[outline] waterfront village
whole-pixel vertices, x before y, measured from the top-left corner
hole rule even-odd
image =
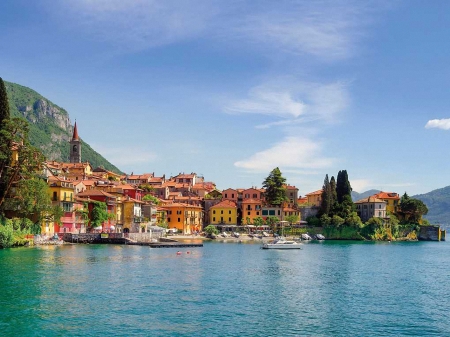
[[[94,168],[87,162],[82,162],[81,157],[82,146],[75,123],[70,144],[70,162],[45,161],[44,166],[44,176],[48,184],[52,203],[61,206],[63,213],[59,221],[42,221],[40,234],[50,236],[57,234],[94,232],[111,233],[143,233],[150,232],[152,228],[163,227],[172,232],[188,235],[200,233],[207,225],[213,225],[221,232],[226,230],[235,231],[244,229],[248,232],[264,229],[270,229],[265,220],[274,218],[281,222],[289,222],[290,226],[305,227],[308,218],[317,214],[322,202],[322,189],[312,191],[304,196],[299,196],[297,187],[285,184],[286,197],[281,205],[270,205],[265,200],[265,190],[254,186],[243,188],[230,188],[219,191],[214,183],[195,173],[180,173],[174,176],[158,176],[153,173],[131,174],[120,175],[100,167]],[[390,213],[395,214],[400,200],[399,194],[392,192],[381,192],[355,203],[362,222],[374,217],[383,219]],[[100,202],[107,206],[108,219],[93,226],[91,222],[95,207]]]

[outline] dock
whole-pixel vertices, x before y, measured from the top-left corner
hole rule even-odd
[[[171,239],[164,238],[160,238],[158,242],[143,241],[139,241],[133,240],[128,237],[126,233],[80,233],[82,234],[65,233],[63,237],[63,241],[69,243],[92,244],[113,244],[132,245],[147,246],[151,248],[182,248],[199,247],[203,247],[203,243],[184,243]]]

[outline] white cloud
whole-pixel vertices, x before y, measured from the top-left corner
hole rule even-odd
[[[369,189],[369,187],[373,186],[372,182],[370,180],[364,179],[354,179],[356,180],[351,180],[350,183],[353,191],[355,191],[361,193]]]
[[[258,171],[265,172],[269,171],[275,167],[279,167],[285,169],[315,169],[329,167],[332,163],[334,159],[322,157],[320,153],[321,151],[321,144],[306,138],[298,137],[286,137],[284,140],[276,144],[270,148],[259,152],[253,155],[249,159],[239,161],[234,163],[235,166],[241,168],[252,171]]]
[[[371,189],[375,189],[381,191],[385,191],[392,188],[404,187],[408,187],[416,185],[412,183],[385,183],[385,184],[378,182],[374,183],[374,182],[368,179],[356,179],[354,180],[350,180],[351,185],[354,192],[355,191],[361,193]]]
[[[347,86],[339,82],[327,84],[321,84],[317,83],[296,81],[290,78],[284,78],[257,86],[249,90],[248,98],[244,99],[234,100],[223,109],[228,113],[247,113],[267,115],[285,119],[283,120],[256,126],[259,128],[266,128],[274,126],[297,124],[303,123],[319,119],[323,121],[330,122],[334,120],[334,116],[345,109],[348,104]]]
[[[425,128],[429,129],[432,128],[436,128],[446,130],[450,130],[450,119],[432,119],[434,120],[430,120],[426,123]]]

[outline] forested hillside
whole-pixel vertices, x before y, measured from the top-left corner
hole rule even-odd
[[[73,127],[70,122],[69,115],[67,111],[53,103],[32,89],[16,84],[5,81],[11,113],[11,117],[20,117],[24,118],[29,122],[30,128],[30,140],[31,144],[41,149],[48,160],[64,161],[68,161],[69,147],[68,141],[70,140],[73,132]],[[120,173],[119,169],[108,161],[93,149],[86,143],[82,140],[82,162],[89,161],[94,168],[102,165],[105,169]]]

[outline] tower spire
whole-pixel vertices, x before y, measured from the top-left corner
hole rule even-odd
[[[78,134],[76,120],[75,123],[73,132],[73,136],[72,140],[79,140],[79,138]]]

